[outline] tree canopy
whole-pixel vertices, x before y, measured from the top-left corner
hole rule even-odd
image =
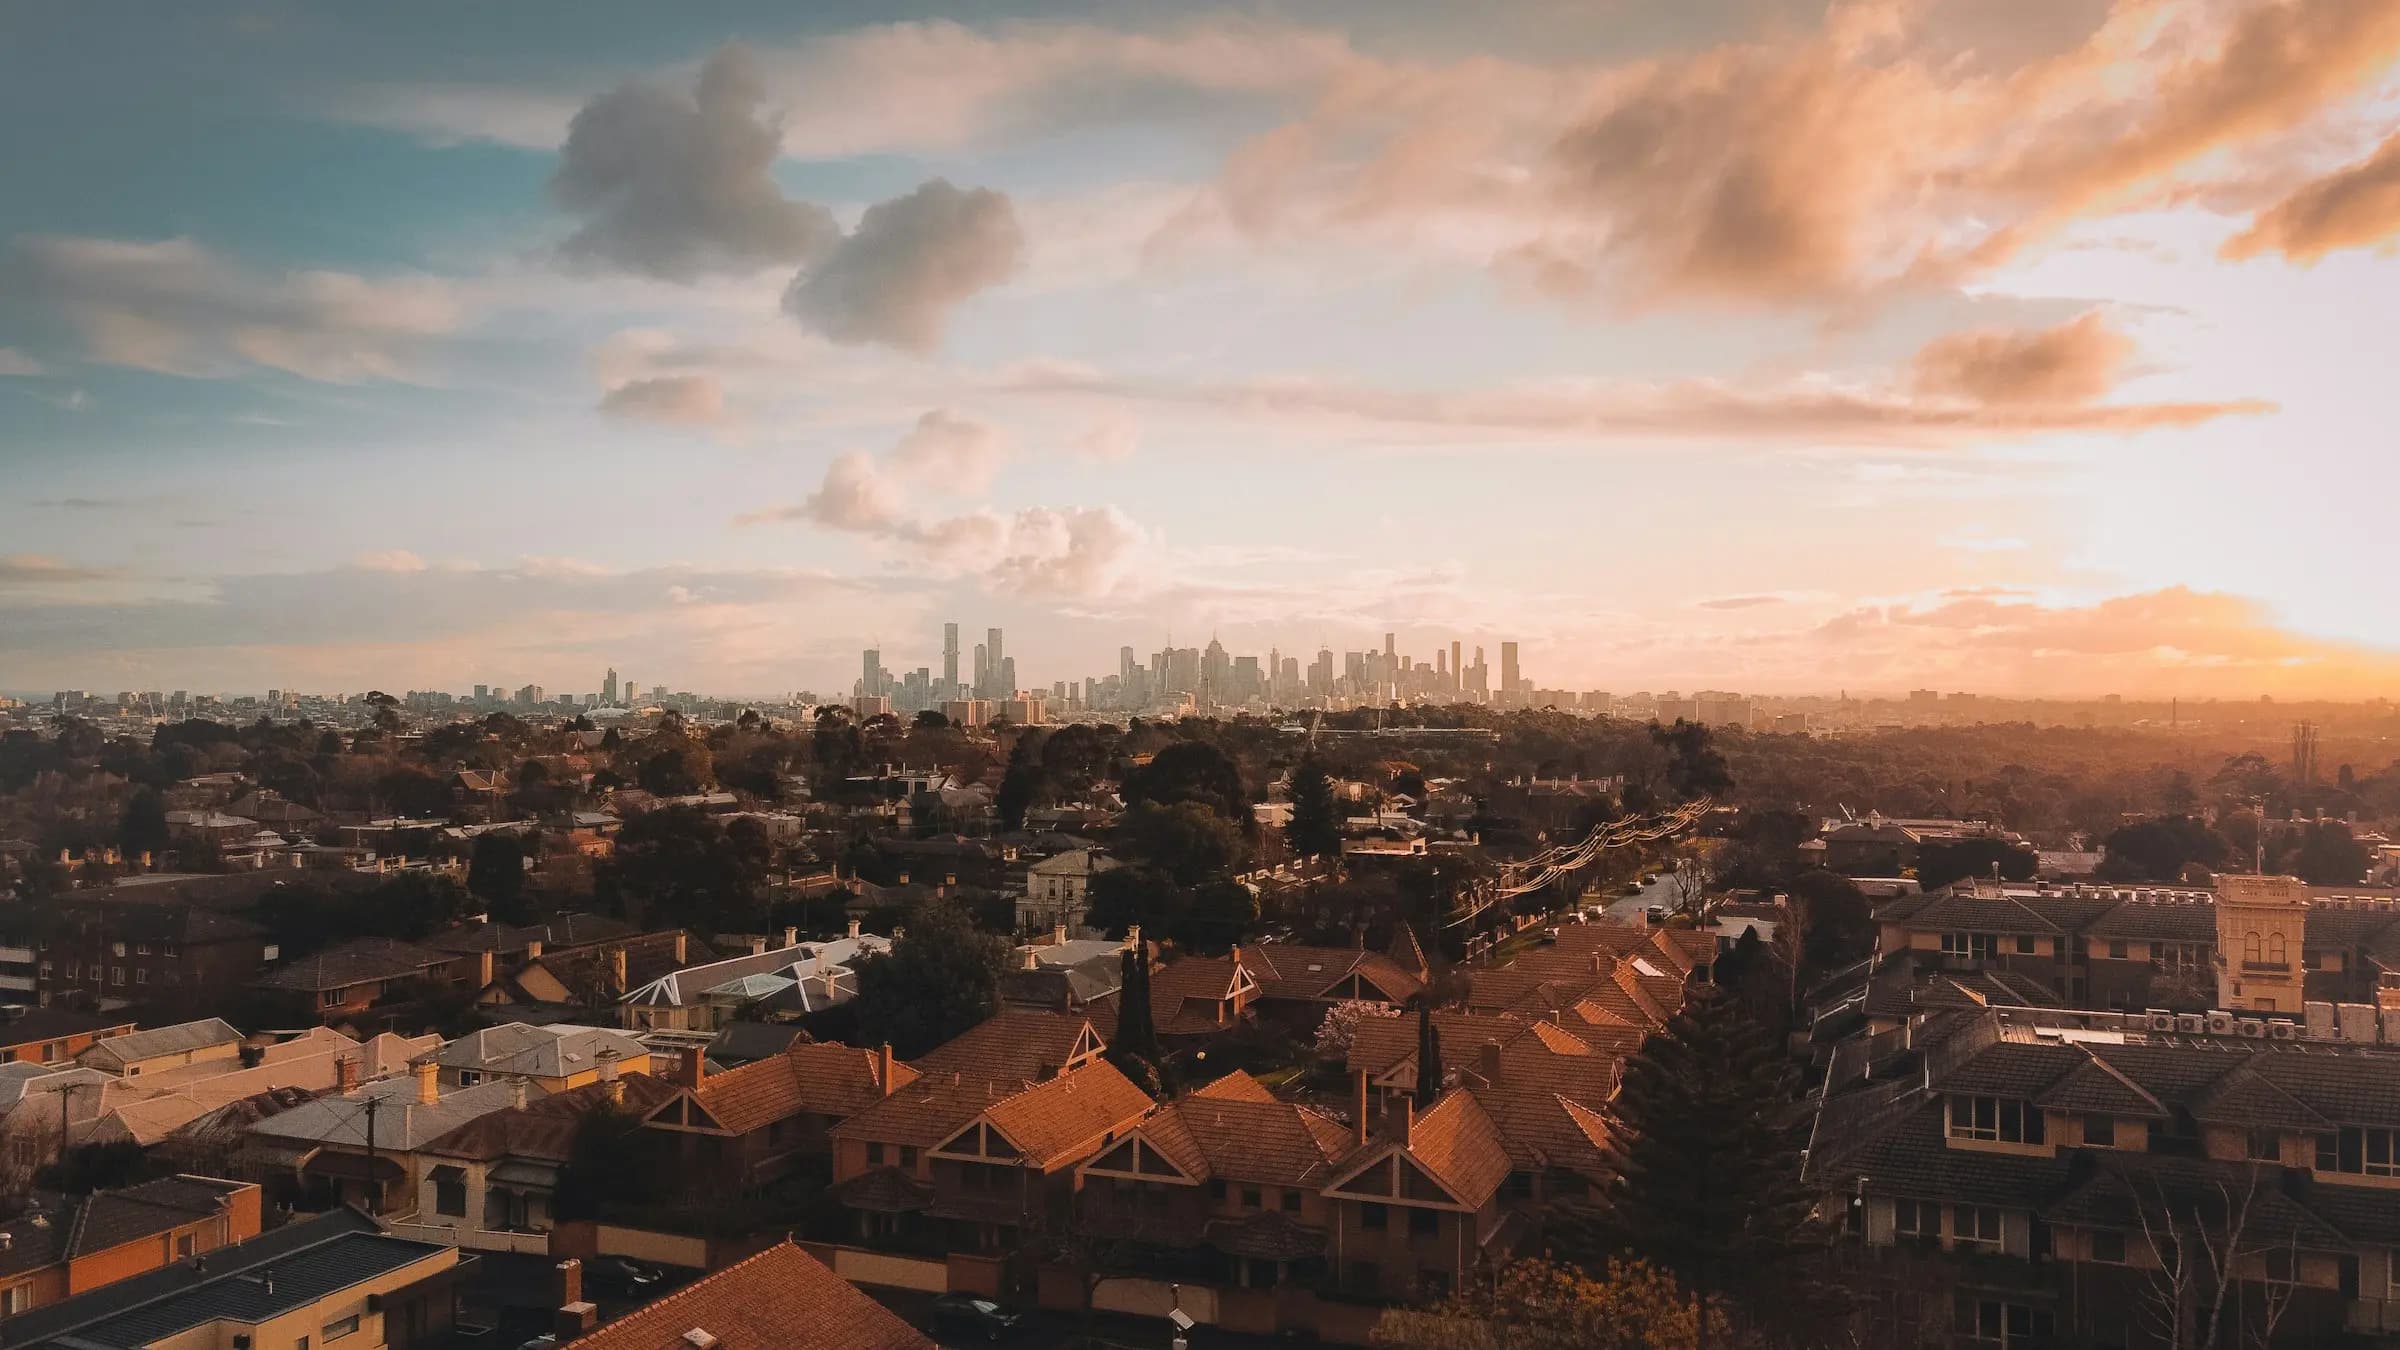
[[[998,981],[1010,958],[1007,940],[978,930],[954,901],[935,899],[913,906],[889,954],[866,957],[858,965],[857,1017],[859,1026],[874,1029],[904,1058],[914,1058],[985,1021],[996,1010]]]

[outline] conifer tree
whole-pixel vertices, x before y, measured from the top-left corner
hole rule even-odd
[[[1338,854],[1341,847],[1341,823],[1332,780],[1316,757],[1309,753],[1303,756],[1291,773],[1291,815],[1285,827],[1286,839],[1294,853],[1303,858],[1317,858]]]
[[[1127,1076],[1157,1095],[1163,1090],[1164,1074],[1151,1009],[1149,962],[1138,941],[1122,953],[1118,1024],[1107,1057]]]
[[[1439,1034],[1431,1019],[1433,1000],[1427,996],[1421,998],[1419,1004],[1418,1051],[1418,1071],[1415,1100],[1420,1110],[1430,1107],[1439,1096],[1444,1072],[1441,1057]]]

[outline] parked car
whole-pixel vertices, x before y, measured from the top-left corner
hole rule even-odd
[[[663,1282],[663,1273],[659,1268],[621,1257],[599,1259],[588,1268],[591,1277],[602,1284],[627,1293],[647,1296],[648,1292]]]
[[[933,1320],[938,1330],[978,1337],[995,1342],[1015,1334],[1022,1321],[1022,1315],[996,1302],[971,1295],[952,1293],[935,1298],[933,1306]]]

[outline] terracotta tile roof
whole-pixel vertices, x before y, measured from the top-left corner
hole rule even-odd
[[[1419,1027],[1415,1015],[1389,1018],[1361,1018],[1355,1026],[1345,1066],[1350,1073],[1362,1071],[1377,1079],[1405,1064],[1413,1064],[1418,1047]],[[1453,1065],[1485,1041],[1509,1041],[1530,1031],[1534,1020],[1517,1014],[1497,1014],[1444,1010],[1433,1013],[1433,1023],[1440,1040],[1443,1060]]]
[[[1249,972],[1247,962],[1237,954],[1233,957],[1184,957],[1151,973],[1151,1004],[1154,1027],[1162,1035],[1197,1035],[1227,1029],[1235,1024],[1235,992],[1241,987],[1257,988],[1259,977]]]
[[[1236,1070],[1217,1079],[1192,1093],[1191,1097],[1221,1100],[1272,1102],[1276,1100],[1271,1092],[1247,1072]]]
[[[835,1126],[830,1132],[833,1138],[928,1148],[940,1143],[995,1103],[1031,1085],[1024,1080],[1012,1081],[956,1073],[926,1074]]]
[[[930,1076],[956,1073],[975,1078],[1013,1082],[1039,1080],[1044,1070],[1063,1071],[1095,1056],[1106,1047],[1087,1015],[1007,1006],[985,1021],[911,1062],[918,1071]]]
[[[1271,1261],[1299,1261],[1321,1256],[1325,1248],[1323,1231],[1304,1226],[1278,1211],[1268,1210],[1237,1220],[1213,1220],[1204,1229],[1207,1243],[1232,1256]]]
[[[1454,1089],[1413,1120],[1405,1152],[1470,1207],[1479,1207],[1494,1194],[1511,1170],[1511,1161],[1498,1127],[1471,1092]]]
[[[1109,1135],[1119,1133],[1140,1119],[1152,1106],[1151,1098],[1107,1061],[1097,1061],[992,1103],[980,1115],[1005,1136],[1028,1164],[1048,1171],[1077,1161]]]
[[[564,1092],[536,1097],[523,1107],[491,1111],[427,1143],[421,1153],[486,1162],[513,1156],[562,1163],[570,1157],[575,1138],[589,1113],[599,1109],[609,1096],[606,1084],[595,1083]],[[668,1082],[648,1074],[622,1074],[623,1110],[638,1117],[675,1096],[678,1090]]]
[[[1313,1188],[1327,1182],[1335,1164],[1355,1147],[1349,1129],[1310,1109],[1276,1100],[1245,1073],[1234,1073],[1187,1097],[1155,1107],[1135,1129],[1195,1180],[1222,1180]]]
[[[779,1054],[706,1077],[692,1095],[711,1118],[732,1134],[747,1133],[803,1112],[845,1119],[885,1098],[880,1053],[835,1043],[800,1043]],[[916,1080],[917,1071],[904,1063],[893,1062],[891,1075],[898,1086]]]
[[[1349,948],[1298,946],[1277,943],[1237,948],[1237,955],[1259,980],[1265,999],[1314,1000],[1328,997],[1335,988],[1355,974],[1369,987],[1393,1003],[1405,1002],[1423,989],[1423,983],[1382,953]]]
[[[699,1280],[604,1327],[568,1343],[572,1350],[691,1350],[690,1332],[702,1330],[719,1350],[936,1350],[935,1343],[788,1240]]]

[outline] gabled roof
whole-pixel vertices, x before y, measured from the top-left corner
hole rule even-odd
[[[420,1102],[414,1074],[397,1078],[370,1083],[352,1093],[330,1095],[263,1120],[251,1127],[252,1134],[302,1143],[364,1149],[367,1144],[368,1100],[380,1103],[374,1115],[377,1148],[393,1151],[410,1151],[485,1113],[513,1105],[515,1086],[497,1081],[441,1093],[433,1103]]]
[[[981,1113],[982,1118],[1005,1136],[1026,1163],[1047,1171],[1079,1160],[1094,1143],[1139,1119],[1152,1105],[1150,1097],[1109,1063],[1101,1059],[995,1102]]]
[[[884,1080],[885,1062],[879,1052],[839,1044],[807,1042],[793,1045],[780,1054],[705,1077],[697,1090],[680,1089],[678,1095],[689,1096],[722,1130],[739,1135],[803,1113],[844,1119],[882,1101],[892,1089],[915,1081],[919,1073],[906,1063],[891,1062],[889,1085]]]
[[[642,1058],[649,1053],[648,1047],[632,1036],[611,1028],[558,1024],[538,1027],[522,1023],[508,1023],[474,1032],[446,1043],[434,1056],[435,1062],[449,1068],[548,1078],[565,1078],[597,1069],[602,1062]]]
[[[310,956],[291,961],[256,982],[260,987],[315,993],[334,991],[370,982],[411,978],[431,968],[447,965],[456,958],[451,954],[388,938],[362,938],[341,944]]]
[[[211,1047],[238,1043],[243,1037],[239,1031],[220,1018],[208,1018],[116,1036],[97,1042],[77,1057],[79,1062],[92,1067],[120,1070],[128,1064],[168,1055],[186,1053]]]
[[[1152,972],[1150,994],[1154,1028],[1161,1035],[1195,1035],[1226,1029],[1233,1025],[1231,1003],[1246,993],[1255,996],[1262,984],[1239,951],[1233,957],[1182,957]]]
[[[505,1158],[522,1158],[563,1165],[571,1156],[577,1136],[587,1117],[610,1100],[607,1083],[595,1083],[564,1092],[533,1097],[524,1107],[510,1107],[488,1112],[424,1145],[420,1153],[489,1162]],[[621,1109],[638,1117],[674,1095],[675,1089],[666,1081],[648,1074],[628,1073],[620,1077]]]
[[[1005,1006],[994,1016],[911,1062],[915,1069],[928,1076],[959,1074],[976,1079],[1017,1082],[1040,1080],[1046,1070],[1054,1074],[1092,1060],[1105,1050],[1105,1044],[1086,1015]]]
[[[721,1350],[936,1350],[933,1342],[789,1240],[705,1277],[602,1328],[567,1343],[569,1350],[688,1350],[703,1343]]]
[[[1027,1080],[1008,1081],[953,1072],[922,1076],[839,1123],[829,1133],[835,1138],[929,1149],[947,1139],[991,1105],[1031,1085]]]
[[[619,940],[639,934],[637,927],[623,920],[598,914],[573,913],[543,923],[514,925],[492,923],[470,924],[428,937],[425,945],[438,950],[461,954],[475,954],[487,951],[507,953],[524,951],[531,943],[542,942],[545,953]]]
[[[2036,1105],[2050,1109],[2115,1116],[2166,1119],[2172,1114],[2159,1100],[2105,1060],[2095,1055],[2033,1098]]]
[[[1404,1003],[1423,989],[1423,982],[1400,967],[1384,954],[1349,948],[1302,946],[1277,943],[1238,947],[1237,956],[1260,983],[1262,998],[1289,1000],[1317,1000],[1331,996],[1338,987],[1355,975],[1365,987],[1390,1002]]]
[[[1351,1130],[1307,1108],[1278,1101],[1246,1073],[1235,1072],[1186,1097],[1156,1106],[1127,1136],[1146,1139],[1193,1181],[1222,1180],[1243,1183],[1312,1188],[1325,1182],[1335,1162],[1353,1148]]]
[[[70,1260],[171,1231],[225,1211],[232,1195],[250,1186],[246,1183],[179,1174],[115,1191],[96,1191],[84,1201],[69,1229],[62,1256]]]
[[[1480,1207],[1496,1192],[1512,1168],[1497,1126],[1471,1092],[1452,1090],[1414,1119],[1403,1151],[1470,1208]]]

